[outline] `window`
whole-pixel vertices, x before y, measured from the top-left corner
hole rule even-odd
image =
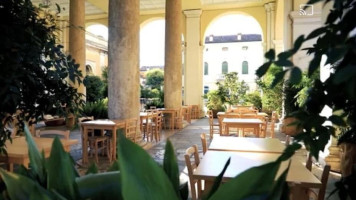
[[[227,74],[228,72],[228,62],[224,61],[222,64],[222,74]]]
[[[87,64],[89,65],[86,65],[86,74],[91,75],[93,73],[91,65]]]
[[[204,94],[207,94],[209,91],[209,86],[204,86]]]
[[[209,71],[208,64],[206,61],[204,64],[204,75],[208,75]]]
[[[248,74],[248,62],[247,61],[243,61],[242,64],[242,74]]]

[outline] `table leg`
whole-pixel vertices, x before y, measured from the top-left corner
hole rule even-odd
[[[88,135],[87,131],[88,131],[87,127],[84,126],[83,128],[82,139],[83,137],[82,142],[82,163],[85,164],[88,162],[88,154],[87,149],[88,149],[87,145],[88,141]]]
[[[112,156],[112,160],[115,161],[116,161],[117,155],[116,157],[116,153],[117,143],[116,145],[117,141],[116,143],[117,139],[117,134],[116,127],[114,127],[112,131],[113,131],[112,137],[113,143]]]

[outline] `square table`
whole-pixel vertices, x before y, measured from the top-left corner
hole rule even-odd
[[[156,110],[160,110],[163,114],[167,114],[171,115],[170,124],[170,129],[174,129],[175,127],[175,122],[176,112],[180,109],[178,108],[159,108]]]
[[[222,122],[225,127],[225,134],[229,135],[229,128],[233,127],[238,128],[253,128],[254,130],[254,134],[257,135],[258,138],[260,133],[260,125],[263,124],[262,120],[258,119],[253,119],[255,118],[250,119],[238,118],[224,118]]]
[[[80,123],[80,124],[82,128],[82,163],[85,164],[88,162],[88,130],[103,130],[101,131],[107,130],[112,131],[112,141],[115,146],[116,144],[116,130],[120,128],[125,128],[126,124],[125,120],[94,120],[92,121],[88,121]],[[113,160],[116,160],[116,149],[115,147],[112,149],[113,153],[112,151]]]
[[[27,143],[26,138],[22,136],[23,137],[16,137],[12,139],[12,144],[8,139],[5,144],[8,156],[7,159],[8,164],[9,162],[9,171],[13,171],[13,164],[21,164],[25,166],[26,167],[28,167],[29,161],[30,163],[28,152],[28,147]],[[33,137],[34,142],[35,142],[37,147],[40,152],[43,150],[46,158],[50,156],[52,145],[54,138],[47,138]],[[62,139],[61,138],[61,142],[65,151],[68,152],[70,151],[70,146],[78,143],[78,140],[74,139],[68,139],[70,140]]]
[[[282,144],[279,139],[273,138],[255,138],[235,137],[221,136],[219,137],[214,137],[210,144],[209,149],[209,150],[222,151],[226,151],[249,152],[272,153],[281,153],[285,150],[285,145]]]
[[[193,179],[205,180],[205,191],[209,191],[212,186],[215,179],[223,169],[225,164],[230,157],[231,159],[230,164],[224,174],[222,181],[225,182],[233,178],[248,169],[268,163],[276,160],[281,155],[270,153],[260,153],[242,152],[220,151],[209,151],[206,152],[197,168],[193,173]],[[320,188],[322,184],[319,179],[318,179],[298,160],[292,157],[290,168],[286,180],[293,188],[292,193],[293,199],[301,200],[306,198],[308,188]],[[276,179],[281,175],[288,165],[288,161],[284,161],[280,167]]]

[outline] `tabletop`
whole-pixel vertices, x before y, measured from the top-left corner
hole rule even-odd
[[[285,147],[280,141],[279,139],[273,138],[253,138],[239,137],[219,136],[215,137],[214,137],[209,147],[209,150],[226,151],[231,151],[250,152],[254,152],[275,153],[281,153],[284,151]]]
[[[231,161],[229,166],[224,174],[223,179],[225,181],[234,177],[248,169],[268,163],[276,160],[280,155],[271,153],[260,153],[242,152],[220,151],[210,151],[209,149],[203,157],[199,165],[194,172],[192,177],[205,180],[213,180],[219,175],[228,159],[231,157]],[[297,159],[292,158],[290,168],[286,178],[287,182],[298,184],[302,185],[303,187],[316,188],[321,188],[321,182]],[[288,165],[288,161],[284,161],[281,165],[277,174],[276,179],[281,175]]]
[[[222,122],[225,123],[236,123],[251,124],[261,124],[263,123],[262,120],[258,119],[253,119],[252,117],[252,119],[236,118],[224,118]]]

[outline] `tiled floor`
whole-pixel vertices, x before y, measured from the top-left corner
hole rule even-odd
[[[177,130],[173,131],[166,130],[162,132],[161,141],[157,143],[155,142],[144,142],[140,145],[149,152],[148,153],[159,163],[163,162],[165,144],[167,139],[171,141],[174,147],[177,157],[179,168],[181,175],[180,177],[182,182],[188,181],[187,170],[186,172],[184,158],[185,150],[192,145],[197,144],[201,155],[202,155],[202,149],[200,137],[200,133],[209,133],[209,127],[207,118],[197,120],[193,120],[191,124],[186,124],[185,128],[181,130]],[[82,155],[81,144],[81,136],[79,130],[73,130],[70,137],[74,139],[78,139],[80,142],[76,145],[72,147],[71,154],[75,160],[79,163]],[[328,184],[326,197],[335,188],[334,184],[340,177],[340,175],[336,173],[331,173]],[[100,161],[99,169],[104,171],[108,168],[109,164],[104,156]],[[276,128],[276,137],[282,141],[286,140],[284,134],[279,133],[278,128]],[[301,160],[306,160],[306,150],[302,150],[297,153],[300,156]],[[321,168],[314,165],[313,167],[313,171],[316,175],[321,174]],[[337,199],[339,198],[335,195],[330,198],[331,200]],[[80,167],[80,171],[84,171],[87,169],[84,167]]]

